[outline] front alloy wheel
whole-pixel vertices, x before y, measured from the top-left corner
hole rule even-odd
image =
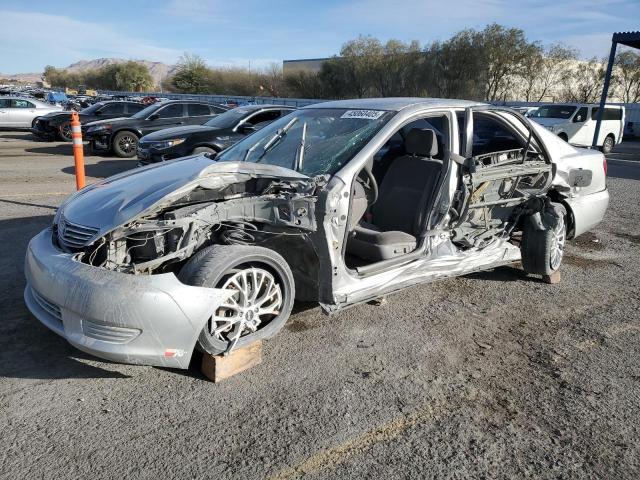
[[[283,326],[291,313],[295,296],[295,285],[292,272],[285,259],[276,252],[263,247],[236,245],[214,245],[202,249],[190,258],[180,271],[178,277],[180,281],[188,285],[229,290],[233,292],[230,298],[217,307],[203,326],[198,339],[198,344],[201,349],[213,355],[229,351],[233,348],[246,346],[256,341],[273,337]]]
[[[263,268],[251,267],[243,269],[233,269],[229,275],[222,279],[220,288],[235,291],[233,295],[218,308],[208,323],[208,331],[211,336],[222,342],[228,343],[232,346],[243,336],[256,332],[260,326],[268,323],[281,313],[283,302],[282,291],[281,287],[272,274]]]
[[[115,153],[118,157],[124,158],[128,158],[132,157],[136,154],[138,143],[138,138],[133,132],[124,131],[116,134],[113,139],[113,149]]]

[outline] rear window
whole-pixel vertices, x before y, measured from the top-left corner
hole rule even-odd
[[[170,104],[161,109],[157,112],[160,118],[168,118],[183,117],[183,104]]]
[[[131,103],[127,105],[128,114],[129,113],[136,113],[146,108],[145,104]]]
[[[125,106],[124,103],[120,102],[115,102],[117,103],[111,103],[106,105],[102,108],[99,111],[103,114],[115,115],[124,114],[125,110]]]
[[[605,108],[602,119],[603,121],[608,120],[618,120],[618,121],[622,119],[622,110],[618,108]],[[592,120],[597,120],[597,115],[600,107],[593,107],[591,116]]]
[[[207,105],[199,104],[188,104],[187,106],[188,112],[188,116],[206,116],[211,115],[211,113],[210,109]]]
[[[11,100],[11,107],[14,108],[35,108],[34,104],[26,100],[18,99],[15,99]]]

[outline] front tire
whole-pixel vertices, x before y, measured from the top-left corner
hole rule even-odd
[[[218,153],[214,150],[215,149],[208,147],[203,146],[199,147],[196,147],[192,152],[193,155],[203,153],[208,156],[209,155]]]
[[[605,139],[601,150],[605,155],[611,153],[615,145],[615,140],[613,136],[612,135],[608,135]]]
[[[115,134],[112,141],[112,148],[117,157],[124,158],[130,158],[135,156],[136,154],[138,143],[138,139],[137,135],[129,131],[123,131]]]
[[[203,249],[195,254],[183,267],[178,276],[180,281],[189,285],[234,290],[234,295],[217,309],[206,323],[198,338],[198,346],[207,353],[216,355],[227,351],[232,344],[236,347],[242,347],[259,340],[273,337],[283,327],[291,312],[295,296],[295,286],[292,272],[288,264],[278,253],[264,247],[233,245],[214,245]]]
[[[567,235],[566,209],[561,204],[554,204],[554,210],[561,217],[554,228],[548,228],[544,230],[539,230],[532,216],[525,219],[522,235],[522,240],[520,245],[523,270],[529,274],[550,275],[558,270],[562,262]],[[541,215],[550,215],[550,212],[542,212]]]
[[[61,141],[69,142],[72,141],[72,131],[70,122],[63,122],[58,128],[58,136]]]

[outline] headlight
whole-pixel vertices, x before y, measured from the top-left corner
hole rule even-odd
[[[164,149],[179,145],[185,141],[185,138],[179,138],[175,139],[161,141],[148,143],[150,144],[147,145],[151,148],[158,149]]]
[[[112,128],[112,126],[108,124],[104,125],[91,126],[87,128],[87,133],[90,133],[102,131],[110,131]]]

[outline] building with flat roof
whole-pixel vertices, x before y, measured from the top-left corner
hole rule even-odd
[[[303,71],[304,72],[316,73],[320,71],[323,64],[327,61],[331,59],[329,56],[324,58],[305,59],[289,60],[283,60],[283,74],[287,75],[286,74]]]

